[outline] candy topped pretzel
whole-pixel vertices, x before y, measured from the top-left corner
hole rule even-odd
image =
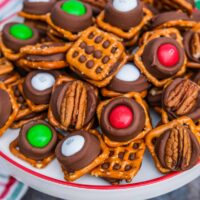
[[[197,163],[200,158],[200,137],[199,132],[195,125],[191,119],[187,117],[182,117],[172,121],[167,124],[159,126],[148,133],[146,137],[146,144],[154,160],[156,166],[161,173],[168,173],[174,171],[181,171],[189,169]]]
[[[97,108],[97,112],[98,118],[105,142],[108,146],[112,147],[116,147],[126,145],[134,141],[144,138],[148,131],[150,131],[152,127],[151,124],[148,112],[148,108],[146,104],[142,98],[139,93],[132,92],[127,94],[101,102]]]
[[[98,87],[102,87],[108,84],[112,78],[123,65],[126,62],[127,58],[126,54],[124,52],[124,46],[113,36],[94,27],[90,27],[85,31],[83,33],[79,40],[76,41],[67,54],[67,61],[69,64],[71,69],[86,80],[91,83]]]
[[[11,125],[15,119],[17,115],[19,108],[15,100],[13,92],[11,89],[6,87],[5,84],[1,83],[0,84],[0,97],[1,101],[0,108],[0,135],[1,137],[4,133]]]
[[[146,148],[145,144],[143,140],[138,140],[136,141],[131,143],[125,146],[118,147],[109,149],[109,158],[108,158],[99,166],[93,170],[92,169],[91,175],[98,177],[113,179],[115,179],[119,181],[124,180],[125,180],[130,183],[139,170],[141,166],[144,154]]]
[[[72,133],[65,138],[60,142],[56,148],[56,156],[60,163],[64,174],[64,178],[68,181],[73,181],[88,173],[95,168],[100,165],[108,158],[109,154],[109,150],[102,139],[102,138],[99,132],[95,130],[90,130],[86,131],[84,130],[80,130],[82,131],[77,131]],[[76,145],[79,144],[79,146]]]
[[[143,37],[142,45],[134,55],[134,61],[136,65],[151,83],[157,87],[162,87],[173,78],[179,76],[183,75],[185,73],[187,60],[183,47],[182,42],[182,38],[179,32],[174,29],[161,29],[156,31],[151,32],[147,32]]]

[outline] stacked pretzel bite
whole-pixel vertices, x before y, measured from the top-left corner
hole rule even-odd
[[[196,165],[200,159],[200,12],[193,1],[165,0],[160,1],[152,0],[100,0],[96,1],[88,0],[43,0],[39,1],[25,0],[19,15],[24,18],[24,23],[11,22],[4,25],[0,37],[0,137],[4,134],[8,128],[19,129],[19,135],[10,145],[10,151],[17,157],[37,168],[44,168],[55,159],[59,161],[64,177],[67,181],[74,181],[87,174],[101,178],[112,184],[118,184],[132,181],[140,169],[146,149],[150,152],[154,160],[156,168],[162,173],[169,173],[175,171],[185,171]],[[149,108],[156,111],[160,118],[159,124],[153,127]]]

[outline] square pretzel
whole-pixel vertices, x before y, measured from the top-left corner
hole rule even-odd
[[[28,163],[34,167],[40,169],[45,168],[49,163],[53,161],[55,157],[55,153],[54,153],[42,160],[38,161],[35,160],[27,157],[23,154],[20,151],[18,145],[18,138],[17,138],[11,142],[9,146],[9,148],[12,154],[19,158],[20,159]]]
[[[131,39],[140,32],[143,27],[150,21],[153,15],[152,14],[147,8],[143,8],[144,17],[143,18],[141,22],[137,26],[132,28],[128,31],[124,31],[121,29],[117,27],[115,27],[104,21],[105,17],[105,11],[102,11],[97,17],[96,21],[98,26],[104,30],[112,33],[124,39],[129,40]]]
[[[200,144],[200,136],[199,131],[192,120],[189,118],[184,116],[184,117],[179,118],[172,121],[166,124],[162,125],[159,126],[154,129],[151,130],[147,135],[145,139],[146,144],[154,160],[156,166],[158,170],[162,173],[169,173],[170,171],[170,170],[163,167],[162,166],[159,160],[156,155],[155,150],[155,142],[157,138],[161,136],[164,132],[177,126],[178,125],[186,125],[190,128],[191,132],[195,135],[199,142]]]
[[[144,129],[139,133],[137,137],[136,137],[131,140],[124,142],[111,141],[108,137],[103,134],[103,137],[106,144],[110,147],[118,147],[126,145],[137,140],[143,139],[148,132],[152,129],[151,121],[149,115],[148,107],[146,103],[142,98],[139,93],[134,92],[130,92],[130,93],[125,94],[119,97],[125,97],[134,99],[143,109],[145,114],[145,122]],[[117,97],[111,99],[103,101],[98,105],[97,110],[97,116],[99,121],[100,121],[101,115],[102,112],[104,107],[111,101],[116,98],[119,98]]]
[[[92,169],[91,175],[98,177],[100,177],[119,180],[126,180],[127,182],[131,182],[134,177],[138,172],[141,166],[146,146],[143,140],[137,140],[137,141],[129,143],[128,145],[119,147],[111,148],[109,150],[109,156],[104,162],[104,163],[99,166],[93,170]]]
[[[17,115],[19,108],[15,100],[14,95],[11,89],[6,87],[7,86],[3,83],[0,83],[0,89],[4,90],[9,96],[12,106],[12,112],[9,117],[7,121],[3,126],[3,127],[0,128],[0,138],[4,133],[10,126],[14,121]]]
[[[156,78],[147,70],[142,61],[141,57],[147,44],[147,43],[156,38],[163,37],[173,37],[173,34],[175,34],[176,38],[175,40],[182,46],[182,38],[179,31],[175,29],[171,28],[169,29],[161,29],[145,33],[141,41],[142,46],[141,46],[135,54],[134,57],[134,62],[136,65],[140,70],[146,77],[151,83],[157,87],[162,87],[166,84],[171,80],[176,77],[183,75],[185,73],[186,69],[187,59],[185,54],[185,57],[184,62],[181,68],[174,76],[160,80]]]
[[[102,87],[106,85],[110,82],[113,77],[124,64],[128,58],[124,52],[124,47],[122,43],[118,41],[116,37],[111,35],[108,33],[102,31],[95,27],[91,27],[84,31],[81,37],[76,41],[67,54],[67,61],[71,69],[76,73],[85,79],[89,82],[97,86],[98,87]],[[93,54],[97,51],[100,51],[101,53],[100,57],[98,58]],[[92,52],[87,52],[87,48],[93,48]],[[92,62],[92,66],[87,65],[90,62]],[[109,44],[105,47],[104,45],[105,43]]]
[[[105,144],[99,132],[95,130],[89,130],[89,133],[92,134],[98,138],[100,142],[101,152],[101,154],[91,163],[87,166],[82,169],[79,170],[72,173],[68,173],[62,166],[62,169],[64,174],[64,178],[68,181],[74,181],[84,175],[89,173],[92,170],[103,163],[108,157],[109,155],[109,149]]]

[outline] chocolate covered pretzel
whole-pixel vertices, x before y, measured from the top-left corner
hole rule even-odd
[[[198,161],[200,157],[200,139],[198,130],[193,122],[190,118],[186,117],[181,117],[167,124],[159,126],[148,133],[146,139],[146,143],[149,150],[154,160],[156,166],[158,170],[162,173],[168,173],[174,171],[184,171],[189,169],[193,167]]]
[[[65,130],[79,130],[83,128],[87,129],[90,128],[93,122],[97,104],[98,96],[97,90],[92,86],[82,81],[73,79],[70,77],[65,77],[63,76],[58,79],[54,87],[50,102],[48,115],[48,119],[51,124],[56,127]]]

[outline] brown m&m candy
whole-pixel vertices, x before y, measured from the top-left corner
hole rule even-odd
[[[50,99],[53,87],[57,78],[59,77],[60,73],[61,72],[55,71],[46,71],[37,70],[30,72],[26,77],[23,83],[23,90],[25,97],[35,104],[39,105],[42,104],[49,104]]]
[[[100,114],[99,118],[100,126],[104,135],[110,139],[111,141],[120,142],[126,142],[131,140],[135,138],[141,133],[145,126],[145,122],[146,118],[144,110],[142,106],[137,102],[134,99],[125,97],[119,97],[115,99],[113,99],[104,105]]]
[[[56,81],[60,83],[55,85],[51,98],[49,109],[49,113],[48,118],[51,124],[62,129],[67,130],[78,130],[83,128],[87,128],[91,126],[95,114],[97,103],[97,93],[96,89],[92,86],[86,83],[79,80],[72,80],[62,81],[62,77]]]
[[[171,38],[166,37],[162,37],[160,38],[156,38],[148,42],[144,49],[143,53],[141,57],[145,67],[151,75],[152,75],[158,79],[161,79],[168,78],[176,74],[181,68],[184,64],[185,56],[183,48],[180,45],[177,41]]]
[[[162,119],[165,124],[168,120],[168,119],[172,119],[177,118],[183,116],[187,116],[189,117],[196,122],[200,119],[200,87],[194,82],[188,79],[180,78],[178,78],[174,80],[164,89],[162,97],[163,115]],[[166,116],[164,112],[164,110],[167,114]]]
[[[32,45],[38,43],[40,38],[39,39],[39,34],[37,30],[34,28],[21,23],[12,22],[5,25],[2,31],[2,41],[3,45],[2,50],[6,57],[8,49],[15,53],[19,52],[21,48],[27,45]]]

